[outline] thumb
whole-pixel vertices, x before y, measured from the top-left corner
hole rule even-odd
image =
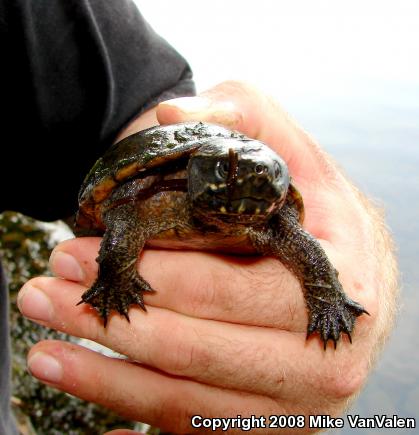
[[[174,99],[163,102],[158,105],[156,114],[160,124],[170,124],[188,121],[199,121],[220,124],[228,128],[239,131],[250,137],[261,141],[269,145],[283,157],[295,177],[299,179],[300,173],[305,179],[309,173],[311,178],[320,175],[324,169],[325,159],[317,144],[297,125],[278,103],[252,85],[243,82],[231,81],[226,81],[203,93],[196,97],[186,97]]]

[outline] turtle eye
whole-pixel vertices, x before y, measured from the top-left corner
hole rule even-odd
[[[256,164],[254,169],[256,173],[256,174],[260,175],[267,171],[267,167],[261,163],[257,163],[259,164]]]
[[[220,161],[218,161],[215,168],[215,172],[218,178],[222,179],[220,180],[225,180],[228,174],[229,170],[229,165],[228,161],[222,160]]]
[[[276,178],[280,177],[281,173],[281,169],[279,164],[280,163],[276,162],[274,164],[274,174],[275,178]]]

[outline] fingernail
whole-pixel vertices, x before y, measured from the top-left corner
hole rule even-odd
[[[83,282],[85,278],[85,275],[83,270],[80,266],[77,260],[71,255],[62,251],[54,251],[51,256],[50,261],[50,266],[54,274],[59,277],[73,281],[79,282]]]
[[[52,383],[57,383],[61,382],[63,375],[63,369],[61,363],[55,358],[50,355],[43,352],[39,351],[29,357],[28,362],[28,368],[31,374],[40,380]]]
[[[181,111],[183,120],[185,121],[189,120],[193,121],[200,120],[221,124],[227,127],[234,128],[242,121],[242,115],[238,110],[234,103],[230,101],[221,101],[215,100],[205,97],[183,97],[162,102],[162,105],[168,105],[176,108]]]
[[[200,97],[183,97],[165,101],[161,104],[166,104],[172,106],[174,106],[184,112],[191,113],[199,112],[207,110],[211,106],[212,102],[208,98]]]
[[[26,284],[21,290],[18,295],[17,303],[20,311],[25,316],[29,318],[34,320],[45,321],[50,321],[53,316],[53,307],[51,302],[47,295],[43,291],[31,285]]]

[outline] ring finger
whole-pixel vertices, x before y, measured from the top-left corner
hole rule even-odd
[[[302,332],[306,330],[307,318],[305,305],[301,288],[296,278],[277,260],[270,258],[261,258],[224,256],[200,252],[166,251],[145,250],[139,263],[139,271],[157,292],[145,295],[146,305],[167,308],[191,316],[242,324],[273,327],[291,331]],[[97,263],[92,259],[96,258],[100,239],[82,238],[63,242],[53,253],[51,259],[51,267],[56,276],[76,281],[87,287],[92,285],[97,276]],[[75,258],[82,271],[82,276],[76,278],[73,268],[68,268],[68,256],[63,254],[68,254]]]
[[[317,367],[331,367],[328,372],[340,377],[349,369],[336,370],[336,365],[345,364],[345,345],[334,352],[322,352],[316,339],[305,342],[305,334],[291,333],[270,328],[236,325],[229,323],[193,318],[165,309],[152,307],[146,319],[141,309],[131,310],[131,324],[119,316],[112,316],[106,329],[89,307],[74,307],[74,299],[83,289],[80,285],[55,278],[35,278],[25,285],[19,297],[19,305],[23,314],[49,327],[77,336],[93,340],[124,354],[131,359],[156,368],[172,375],[185,377],[204,383],[279,398],[301,400],[301,391],[307,388],[307,383],[312,383],[315,391],[323,388],[327,390],[335,383],[333,379],[323,379]],[[39,311],[39,297],[44,299],[46,309]],[[247,361],[246,365],[241,364],[243,360]]]

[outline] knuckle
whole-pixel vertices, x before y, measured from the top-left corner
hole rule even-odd
[[[233,310],[235,302],[237,302],[237,289],[241,287],[240,282],[236,279],[237,277],[235,268],[225,267],[213,270],[210,279],[212,283],[212,296],[211,305],[216,307],[224,312],[230,312]]]
[[[338,401],[347,399],[359,392],[367,376],[368,372],[367,366],[360,363],[355,363],[349,358],[342,363],[335,365],[334,369],[330,371],[328,375],[323,378],[322,385],[322,389],[330,398]]]
[[[188,282],[191,287],[192,285],[189,300],[189,304],[192,314],[209,316],[218,315],[220,311],[224,312],[228,312],[232,311],[234,302],[238,298],[232,294],[237,292],[237,288],[240,287],[233,275],[235,270],[223,264],[218,267],[208,267],[206,271]]]
[[[103,342],[102,332],[103,326],[101,323],[101,319],[98,318],[96,311],[86,314],[85,310],[79,314],[73,317],[74,324],[78,331],[78,335],[82,337],[98,343]]]
[[[44,289],[47,287],[51,280],[55,279],[54,278],[42,276],[38,276],[31,279],[26,283],[24,287],[29,286],[35,287],[39,289]]]
[[[258,320],[262,325],[273,327],[280,329],[304,330],[306,322],[306,308],[300,284],[296,278],[277,259],[265,258],[259,261],[251,267],[243,268],[239,271],[243,283],[244,291],[239,294],[234,296],[236,300],[239,300],[241,316],[244,316],[251,321]]]
[[[158,422],[158,426],[166,430],[177,433],[189,433],[191,428],[190,423],[194,412],[190,409],[191,405],[190,404],[196,402],[189,397],[188,391],[185,391],[181,396],[183,400],[179,400],[178,394],[168,392],[161,401],[160,405],[153,410],[154,416],[154,421]]]
[[[197,277],[190,285],[192,286],[190,294],[190,298],[189,303],[193,314],[199,314],[205,311],[214,306],[216,299],[216,283],[213,274],[209,273],[205,273]]]
[[[177,339],[176,334],[167,359],[168,369],[172,374],[193,376],[198,374],[207,370],[210,364],[211,358],[210,352],[203,346],[198,337],[195,339],[187,334],[181,334]]]

